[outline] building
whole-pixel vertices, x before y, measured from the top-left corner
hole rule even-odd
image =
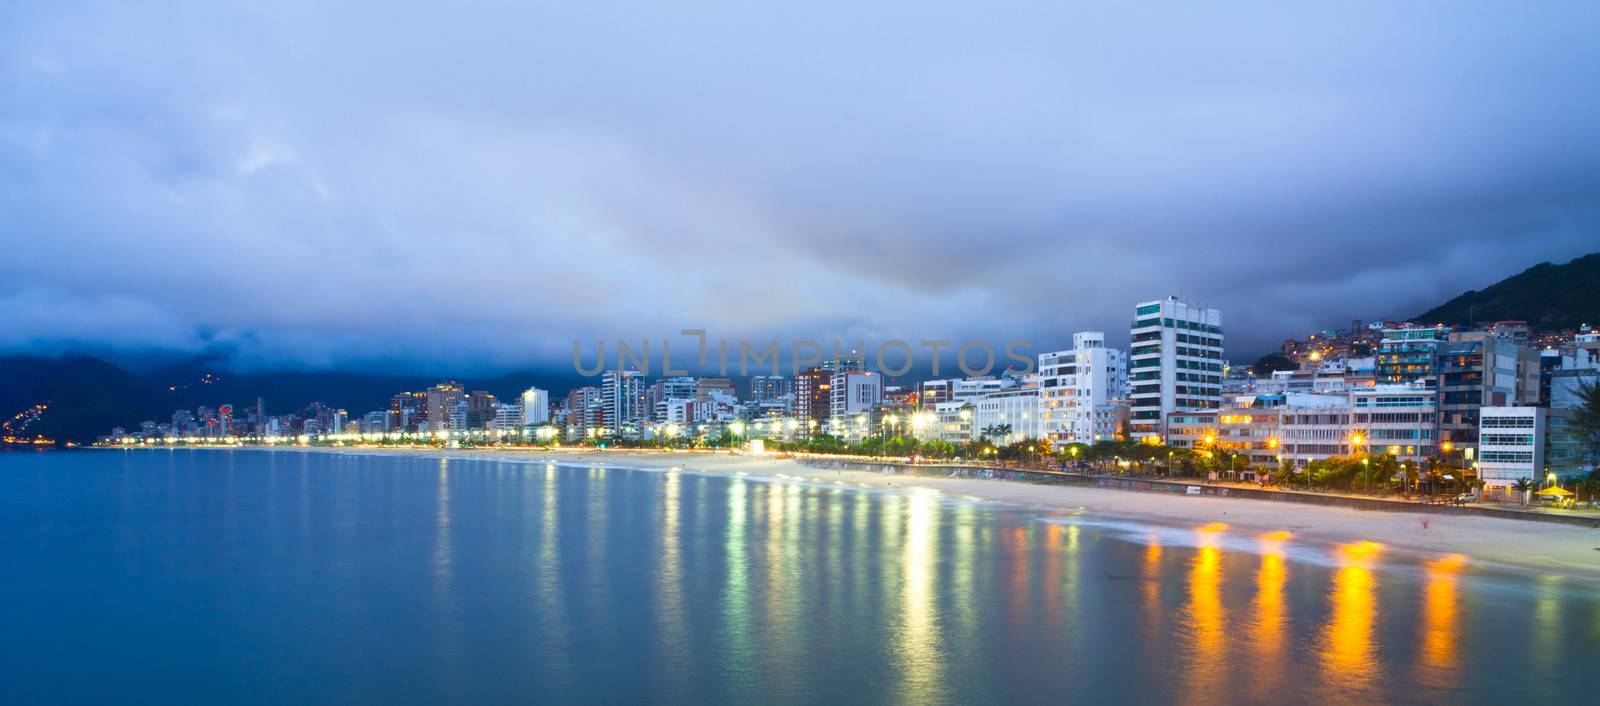
[[[1394,456],[1400,462],[1411,461],[1419,464],[1438,450],[1436,391],[1420,382],[1412,384],[1355,387],[1347,395],[1286,394],[1279,415],[1278,445],[1284,458],[1292,461],[1298,466],[1329,457],[1365,453]]]
[[[963,444],[972,441],[973,406],[971,402],[960,401],[956,402],[941,402],[929,411],[920,412],[919,422],[913,425],[915,435],[922,440],[939,440],[955,444]]]
[[[1436,391],[1420,384],[1404,385],[1378,385],[1353,389],[1349,392],[1352,432],[1361,436],[1360,448],[1372,454],[1387,454],[1402,462],[1409,461],[1420,464],[1425,458],[1434,454],[1439,441],[1436,430],[1438,416]]]
[[[1280,414],[1279,443],[1283,457],[1301,467],[1312,461],[1324,459],[1331,456],[1352,454],[1358,446],[1351,433],[1349,402],[1348,396],[1301,394],[1287,394]]]
[[[646,416],[644,410],[644,390],[640,373],[632,370],[609,370],[603,373],[600,387],[601,407],[600,427],[604,429],[601,435],[616,437],[625,435],[627,426],[638,422]]]
[[[497,403],[494,408],[493,429],[500,431],[519,431],[524,425],[524,409],[521,403]]]
[[[1540,484],[1545,480],[1545,455],[1546,409],[1530,406],[1515,407],[1486,406],[1479,409],[1480,434],[1476,442],[1478,449],[1478,474],[1485,487],[1485,494],[1490,497],[1506,498],[1510,495],[1510,486],[1525,478]]]
[[[1113,401],[1127,396],[1127,355],[1122,351],[1105,347],[1103,332],[1080,332],[1073,336],[1073,349],[1040,354],[1039,361],[1042,436],[1058,443],[1092,443],[1099,440],[1120,438],[1116,415],[1111,413]]]
[[[875,372],[856,370],[843,370],[834,373],[829,382],[830,402],[830,418],[846,417],[870,411],[883,400],[883,377]]]
[[[998,445],[1005,445],[1025,439],[1039,439],[1043,437],[1040,410],[1041,402],[1040,387],[1030,385],[994,392],[977,397],[972,403],[971,435],[975,438],[986,438]]]
[[[664,411],[668,405],[683,400],[696,400],[696,379],[692,377],[669,377],[655,381],[648,389],[646,395],[646,405],[656,422],[665,422]]]
[[[759,403],[764,403],[782,400],[788,393],[788,379],[782,376],[761,375],[750,378],[750,400]]]
[[[711,392],[718,391],[736,399],[735,387],[733,381],[727,378],[702,378],[695,381],[695,399],[702,403],[706,402]]]
[[[463,387],[452,380],[429,388],[425,393],[426,403],[425,426],[431,430],[442,430],[450,427],[451,417],[464,393]]]
[[[1435,348],[1437,360],[1434,367],[1439,391],[1439,438],[1464,451],[1475,447],[1479,433],[1479,409],[1486,406],[1513,406],[1525,401],[1518,399],[1518,392],[1529,386],[1519,380],[1519,369],[1537,376],[1537,370],[1519,365],[1519,346],[1512,340],[1493,337],[1480,331],[1453,335]],[[1536,390],[1538,383],[1535,378],[1530,385]],[[1537,404],[1537,398],[1526,402]]]
[[[1245,407],[1232,407],[1219,411],[1216,448],[1242,455],[1251,467],[1276,470],[1281,461],[1281,441],[1279,437],[1281,421],[1281,398],[1258,398],[1253,405]]]
[[[1211,449],[1217,441],[1218,423],[1218,411],[1184,411],[1169,414],[1165,422],[1167,445],[1173,448],[1199,451]]]
[[[497,413],[497,403],[494,395],[486,391],[474,391],[465,398],[466,407],[465,426],[461,429],[472,430],[480,430],[489,428],[495,421]]]
[[[522,425],[529,426],[544,424],[549,421],[549,395],[548,391],[535,387],[531,387],[520,394],[520,403],[523,416]]]
[[[391,397],[386,430],[402,432],[415,432],[427,428],[428,393],[423,392],[402,392]]]
[[[1447,339],[1447,329],[1442,326],[1425,327],[1415,326],[1384,329],[1378,347],[1375,370],[1377,381],[1382,384],[1402,384],[1415,382],[1435,374],[1437,348]]]
[[[818,426],[829,420],[832,407],[832,377],[838,371],[864,371],[864,363],[859,359],[834,359],[798,372],[793,381],[792,389],[793,399],[793,412],[802,425],[799,431],[801,435],[808,435],[811,428]]]
[[[983,395],[1012,388],[1017,386],[1017,379],[1009,377],[982,376],[978,377],[943,379],[926,381],[920,384],[918,393],[920,406],[926,409],[932,409],[945,402],[971,402]]]
[[[592,386],[583,386],[570,390],[562,406],[561,423],[566,428],[566,439],[571,440],[579,440],[589,437],[589,429],[599,429],[604,416],[604,404],[600,388]]]
[[[1170,298],[1136,304],[1128,362],[1132,436],[1160,438],[1167,415],[1175,412],[1217,410],[1221,405],[1221,390],[1223,374],[1223,331],[1218,310],[1194,305]]]

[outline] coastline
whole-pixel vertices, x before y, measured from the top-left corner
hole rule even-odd
[[[1600,529],[1521,520],[1421,512],[1399,512],[1285,503],[1234,497],[1193,496],[1071,485],[1047,485],[1001,480],[916,476],[812,467],[793,459],[703,451],[653,451],[569,449],[455,449],[356,447],[242,447],[247,450],[287,453],[322,453],[590,465],[660,471],[671,469],[715,475],[743,475],[759,480],[820,483],[866,489],[928,489],[953,499],[985,501],[1040,513],[1044,520],[1138,523],[1160,528],[1192,529],[1223,522],[1226,534],[1250,537],[1287,531],[1296,543],[1330,548],[1357,542],[1378,542],[1385,552],[1425,561],[1460,556],[1471,566],[1529,571],[1600,582]]]

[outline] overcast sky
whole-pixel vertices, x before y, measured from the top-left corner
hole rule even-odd
[[[661,338],[691,326],[727,338],[1033,338],[1043,349],[1093,327],[1124,343],[1134,301],[1176,294],[1222,308],[1231,352],[1243,357],[1320,327],[1410,314],[1538,263],[1600,250],[1600,3],[1326,3],[1322,10],[1219,3],[958,3],[470,3],[472,10],[427,3],[102,3],[10,1],[0,12],[0,351],[230,349],[247,366],[450,366],[479,371],[568,358],[573,338]]]

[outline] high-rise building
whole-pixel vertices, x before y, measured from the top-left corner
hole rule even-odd
[[[830,379],[829,387],[830,397],[830,418],[839,418],[869,411],[883,399],[883,377],[876,373],[858,370],[843,370],[834,373]]]
[[[1440,326],[1428,327],[1406,326],[1398,328],[1386,328],[1379,343],[1376,358],[1376,381],[1381,384],[1401,384],[1413,382],[1435,375],[1437,347],[1447,339],[1447,328]]]
[[[442,430],[450,427],[450,419],[464,393],[463,386],[453,381],[448,381],[429,388],[426,393],[426,427],[433,430]]]
[[[497,413],[497,405],[495,395],[486,391],[474,391],[466,397],[467,410],[465,428],[471,430],[487,429],[494,423]]]
[[[521,425],[537,425],[546,423],[549,419],[549,395],[548,391],[535,387],[531,387],[520,394],[520,400],[523,417],[521,421]]]
[[[588,429],[601,426],[604,404],[600,388],[593,386],[582,386],[569,391],[562,406],[562,417],[560,421],[567,429],[568,438],[579,439],[587,437]]]
[[[782,376],[755,376],[750,379],[751,399],[758,403],[769,402],[779,400],[787,394],[788,380]]]
[[[1113,400],[1127,396],[1127,355],[1122,351],[1105,347],[1103,332],[1080,332],[1073,336],[1073,349],[1040,354],[1039,359],[1041,433],[1056,443],[1089,443],[1117,438],[1116,416],[1110,413]]]
[[[607,436],[623,436],[625,427],[638,423],[647,416],[644,411],[644,389],[640,372],[631,370],[609,370],[603,373],[600,389],[602,409],[601,424]]]
[[[405,432],[413,432],[426,427],[428,403],[428,394],[423,392],[402,392],[391,397],[387,421],[387,430]]]
[[[651,412],[652,418],[658,422],[666,422],[667,408],[679,401],[687,400],[696,401],[697,380],[692,377],[668,377],[654,382],[647,391],[646,400],[646,409]]]
[[[1490,336],[1481,331],[1451,335],[1435,348],[1436,359],[1433,368],[1437,376],[1439,416],[1439,441],[1449,441],[1460,454],[1475,453],[1480,428],[1479,409],[1483,407],[1504,407],[1523,403],[1536,405],[1539,399],[1518,400],[1518,393],[1528,387],[1519,378],[1519,370],[1535,377],[1538,369],[1519,366],[1519,345],[1510,339]],[[1536,378],[1531,385],[1537,391]]]
[[[862,371],[865,367],[859,358],[831,360],[802,370],[795,376],[792,388],[794,414],[801,422],[800,434],[805,435],[811,425],[820,425],[828,420],[832,406],[831,386],[834,373],[849,370]]]
[[[1128,367],[1131,405],[1131,434],[1136,437],[1162,436],[1167,415],[1174,412],[1213,410],[1220,408],[1223,371],[1223,331],[1218,310],[1198,306],[1170,297],[1166,299],[1139,303],[1135,308]]]

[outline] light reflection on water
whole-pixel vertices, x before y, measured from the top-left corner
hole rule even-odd
[[[1492,572],[1456,555],[1412,558],[1368,542],[1326,547],[1282,532],[1259,534],[1220,524],[1169,528],[1102,520],[1088,513],[1057,517],[949,498],[924,489],[863,490],[785,480],[466,461],[298,456],[295,482],[283,482],[280,455],[149,454],[61,456],[117,462],[64,474],[58,464],[0,474],[8,559],[0,576],[0,605],[29,605],[7,613],[0,674],[5,702],[102,702],[157,687],[173,703],[537,701],[950,703],[959,702],[1208,703],[1480,703],[1576,701],[1600,642],[1600,602],[1593,586],[1575,580]],[[62,665],[129,665],[97,680],[75,679]]]
[[[1374,545],[1364,543],[1338,547],[1338,554],[1341,564],[1335,571],[1330,597],[1332,616],[1323,630],[1320,647],[1323,672],[1322,678],[1327,700],[1343,703],[1379,703],[1381,698],[1374,688],[1381,676],[1382,664],[1376,659],[1373,636],[1375,622],[1377,618],[1375,574],[1370,565],[1382,549]]]
[[[1229,642],[1224,632],[1225,614],[1221,594],[1223,554],[1214,541],[1217,534],[1225,530],[1225,526],[1212,525],[1198,529],[1199,547],[1190,561],[1188,578],[1189,600],[1183,611],[1182,631],[1187,637],[1183,659],[1184,684],[1182,691],[1186,702],[1202,704],[1226,701],[1229,688]]]

